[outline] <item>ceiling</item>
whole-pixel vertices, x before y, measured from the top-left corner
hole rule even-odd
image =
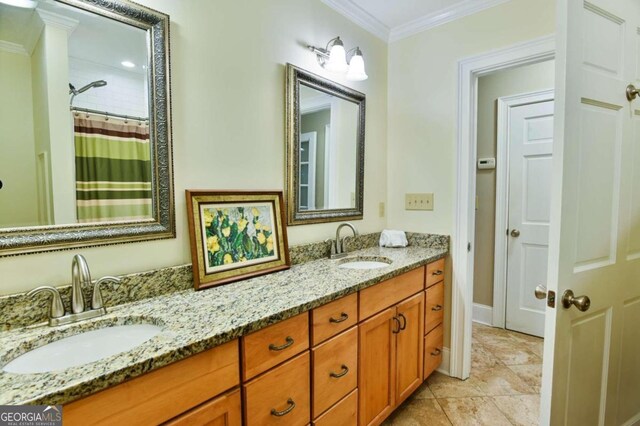
[[[431,28],[506,2],[511,0],[320,0],[325,4],[385,41],[392,42]]]

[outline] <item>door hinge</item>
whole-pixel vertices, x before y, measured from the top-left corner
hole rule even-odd
[[[468,252],[471,252],[471,246],[472,248],[471,243],[472,242],[468,242],[467,249]]]
[[[555,304],[556,298],[556,293],[553,291],[549,290],[548,292],[547,301],[547,306],[551,308],[555,308],[556,302]]]

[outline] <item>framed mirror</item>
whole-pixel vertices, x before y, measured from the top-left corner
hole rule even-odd
[[[0,3],[0,256],[175,237],[171,126],[169,58],[169,16],[126,0],[33,0],[29,9]]]
[[[286,194],[289,225],[361,219],[363,215],[365,120],[365,95],[357,91],[287,63],[286,70]]]

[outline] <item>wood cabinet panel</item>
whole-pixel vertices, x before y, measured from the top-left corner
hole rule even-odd
[[[439,282],[444,280],[445,268],[445,259],[443,258],[428,264],[426,268],[426,287],[429,287]]]
[[[358,333],[357,326],[325,342],[312,350],[313,380],[313,418],[317,417],[357,387],[358,363]]]
[[[360,324],[359,329],[359,376],[358,380],[359,398],[359,425],[369,425],[378,424],[391,413],[395,406],[395,387],[396,341],[394,330],[397,330],[397,323],[394,319],[396,308],[392,307],[385,310]]]
[[[403,401],[416,389],[423,383],[423,349],[424,327],[423,319],[424,317],[424,298],[422,292],[409,299],[403,302],[397,306],[397,315],[402,323],[400,332],[396,334],[397,343],[396,344],[396,405],[398,405]]]
[[[426,294],[425,315],[425,324],[424,328],[426,334],[427,333],[443,322],[444,312],[444,281],[442,281],[428,288],[425,293]]]
[[[166,426],[241,426],[242,420],[241,393],[239,388],[226,394],[204,403],[197,407],[164,424]]]
[[[86,425],[89,418],[93,424],[111,425],[115,424],[138,425],[158,424],[167,421],[239,384],[239,364],[238,341],[235,340],[153,371],[64,406],[64,425]]]
[[[310,423],[310,356],[308,351],[256,378],[243,386],[244,399],[245,422],[246,426],[281,425],[291,426],[304,425]]]
[[[356,389],[313,422],[313,426],[357,426],[358,401],[358,390]]]
[[[243,380],[246,381],[309,348],[309,326],[308,313],[301,314],[248,335],[242,338],[242,362]]]
[[[424,380],[434,371],[438,368],[442,361],[443,335],[443,325],[441,324],[428,333],[425,338],[424,351]]]
[[[357,323],[358,319],[358,294],[354,293],[312,310],[311,315],[312,328],[311,332],[313,345],[317,345],[327,339],[349,328]]]
[[[359,310],[359,316],[361,321],[419,292],[424,289],[424,281],[425,267],[418,268],[373,286],[360,291]]]

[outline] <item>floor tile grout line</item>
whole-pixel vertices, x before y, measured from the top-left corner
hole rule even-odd
[[[434,397],[436,403],[447,419],[452,426],[454,425],[452,420],[451,420],[449,416],[444,409],[440,404],[436,397],[435,399]]]

